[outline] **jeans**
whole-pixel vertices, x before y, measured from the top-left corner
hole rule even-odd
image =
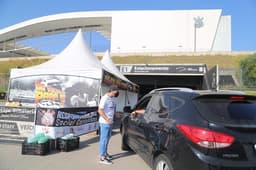
[[[112,128],[112,124],[110,124],[100,123],[100,134],[99,149],[100,155],[101,157],[105,157],[107,153],[107,150],[109,142],[111,136]]]

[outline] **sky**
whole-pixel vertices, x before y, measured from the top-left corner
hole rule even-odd
[[[179,10],[202,9],[222,9],[222,16],[229,15],[231,16],[232,51],[256,51],[256,0],[0,0],[0,29],[31,19],[44,16],[55,14],[70,12],[118,10]],[[52,54],[56,54],[62,51],[74,37],[75,33],[57,35],[38,38],[22,41],[19,43],[26,45],[30,45],[35,48],[48,52]],[[83,33],[87,42],[90,41],[90,45],[93,51],[103,52],[110,48],[110,42],[97,33]]]

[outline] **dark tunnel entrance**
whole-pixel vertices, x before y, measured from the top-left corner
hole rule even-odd
[[[162,75],[126,75],[127,78],[131,81],[139,85],[140,87],[139,93],[139,97],[140,97],[146,94],[152,90],[157,88],[174,87],[185,87],[193,89],[202,89],[203,85],[203,76],[180,76]]]
[[[117,67],[122,74],[127,77],[130,81],[139,85],[140,86],[139,91],[139,98],[152,90],[156,88],[177,87],[183,87],[190,88],[196,90],[209,89],[209,83],[213,84],[217,82],[210,79],[217,80],[214,77],[218,75],[216,71],[217,67],[211,71],[208,71],[206,64],[149,64],[139,64],[129,65],[123,64],[125,65],[117,65]]]

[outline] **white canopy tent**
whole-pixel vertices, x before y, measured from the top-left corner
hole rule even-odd
[[[112,63],[106,63],[103,65],[92,52],[85,41],[81,30],[79,30],[75,37],[67,47],[59,54],[52,59],[46,62],[36,66],[20,69],[11,69],[10,76],[10,85],[8,97],[9,101],[17,101],[25,103],[39,103],[46,100],[52,100],[62,107],[68,107],[75,106],[79,107],[86,106],[83,101],[88,100],[89,106],[93,106],[97,105],[100,96],[107,91],[107,87],[111,85],[117,85],[121,90],[119,91],[133,91],[134,95],[131,95],[129,101],[137,102],[137,86],[132,83],[121,74],[114,72],[110,72],[115,68],[109,65]],[[123,106],[127,104],[126,102],[121,102],[118,106],[118,111],[123,108]],[[118,99],[125,97],[121,95]],[[80,102],[80,105],[74,105]]]
[[[57,55],[52,59],[46,62],[39,65],[34,66],[22,69],[11,69],[10,79],[11,78],[15,78],[23,76],[30,76],[46,74],[54,74],[77,75],[85,75],[86,77],[90,77],[94,78],[101,79],[102,75],[101,74],[102,69],[102,65],[99,60],[95,57],[88,46],[84,40],[83,35],[81,30],[80,29],[74,38],[70,43],[61,53]]]
[[[101,60],[102,65],[103,63],[104,68],[105,68],[111,73],[120,78],[124,81],[134,85],[134,86],[138,86],[137,85],[133,83],[129,80],[121,73],[113,62],[110,55],[109,51],[107,50],[104,55],[102,59]],[[120,95],[119,99],[121,98],[122,100],[117,101],[119,102],[123,103],[121,104],[122,106],[125,105],[134,106],[136,104],[138,95],[136,92],[132,91],[124,90],[126,91],[120,91],[119,95]],[[123,108],[117,108],[117,110],[121,110]]]

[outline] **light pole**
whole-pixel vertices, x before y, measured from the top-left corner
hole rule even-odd
[[[197,46],[196,42],[197,43],[196,39],[196,35],[197,31],[196,33],[197,28],[200,28],[204,26],[203,18],[204,20],[204,18],[199,16],[198,17],[194,17],[194,52],[196,52],[196,47],[197,49],[196,44]]]

